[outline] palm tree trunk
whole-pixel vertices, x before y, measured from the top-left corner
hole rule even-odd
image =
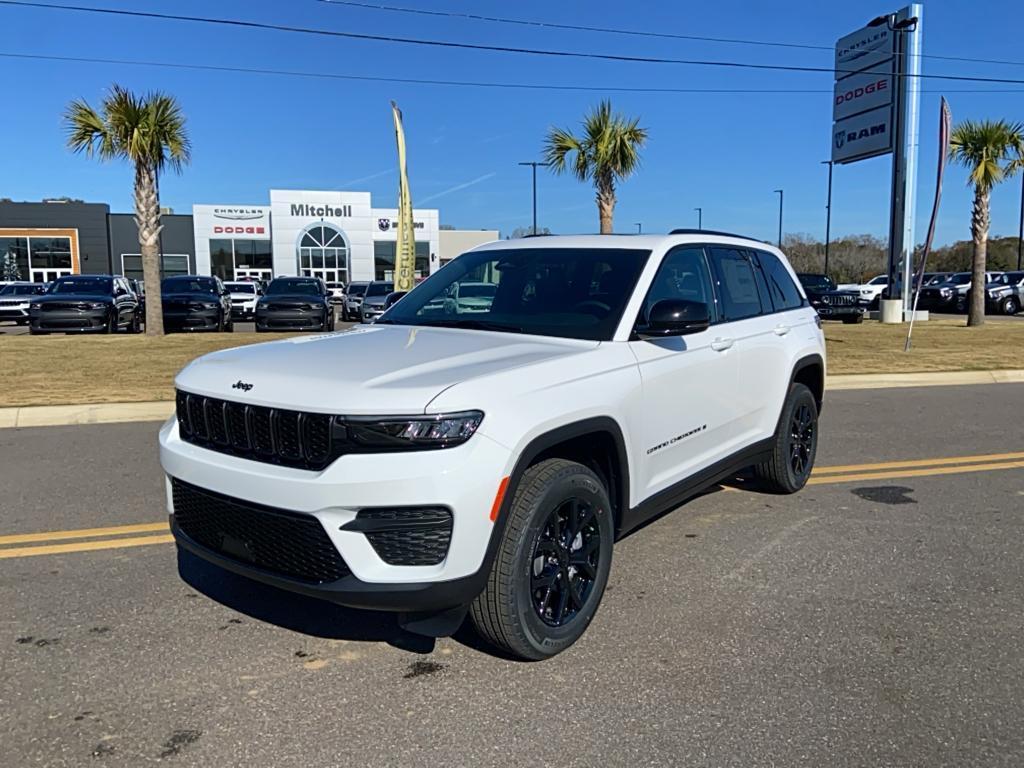
[[[598,207],[600,223],[600,235],[613,234],[613,216],[616,199],[614,185],[614,181],[610,180],[598,181],[596,198]]]
[[[159,199],[156,172],[153,168],[140,163],[136,165],[135,182],[135,219],[137,224],[146,296],[146,334],[152,336],[164,335],[160,286],[161,278],[159,240],[161,231]]]
[[[976,186],[972,215],[973,260],[972,269],[972,282],[969,294],[968,326],[982,326],[985,321],[985,278],[987,255],[987,244],[990,222],[990,193]]]

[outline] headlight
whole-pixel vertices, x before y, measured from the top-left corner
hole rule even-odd
[[[88,304],[90,309],[107,309],[110,305],[104,302],[92,302]]]
[[[36,312],[40,311],[41,307],[40,303],[31,303],[27,306],[30,312]]]
[[[950,296],[952,292],[951,288],[945,287],[940,289],[940,294],[943,296]]]
[[[347,417],[344,421],[348,441],[358,448],[365,450],[396,451],[446,448],[462,444],[472,436],[480,425],[484,414],[478,411],[463,412],[411,418]]]
[[[195,302],[190,305],[190,309],[202,311],[207,310],[213,310],[217,308],[219,304],[212,302]]]

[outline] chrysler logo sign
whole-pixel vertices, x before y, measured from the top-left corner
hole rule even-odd
[[[217,218],[233,220],[252,220],[264,218],[264,212],[256,208],[213,208],[213,216]]]

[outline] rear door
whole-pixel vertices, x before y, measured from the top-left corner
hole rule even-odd
[[[730,453],[736,439],[734,401],[738,369],[735,353],[721,342],[722,327],[713,324],[716,317],[715,298],[704,247],[685,244],[666,253],[644,301],[638,321],[644,322],[649,311],[659,300],[676,298],[704,302],[709,306],[713,323],[708,330],[684,336],[659,339],[636,339],[628,342],[638,362],[644,396],[631,405],[631,423],[639,426],[638,440],[634,441],[639,478],[636,487],[639,498],[646,498],[685,479]]]

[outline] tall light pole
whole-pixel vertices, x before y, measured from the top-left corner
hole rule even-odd
[[[777,189],[773,191],[779,195],[779,206],[778,229],[778,246],[781,250],[782,241],[783,221],[783,201],[784,191],[781,189]]]
[[[1019,223],[1018,255],[1017,264],[1017,271],[1022,271],[1022,256],[1024,256],[1024,170],[1021,174],[1022,179],[1021,192],[1021,209]]]
[[[642,222],[638,222],[634,224],[637,228],[637,234],[642,234]]]
[[[830,233],[831,210],[832,194],[833,166],[833,160],[821,161],[821,162],[828,165],[828,185],[826,211],[826,232],[824,262],[824,272],[827,277],[829,269]]]
[[[702,230],[702,207],[695,207],[694,210],[698,212],[698,230]]]
[[[537,167],[547,167],[551,163],[529,161],[527,162],[520,162],[519,166],[532,166],[532,234],[537,235],[537,194],[536,175]]]

